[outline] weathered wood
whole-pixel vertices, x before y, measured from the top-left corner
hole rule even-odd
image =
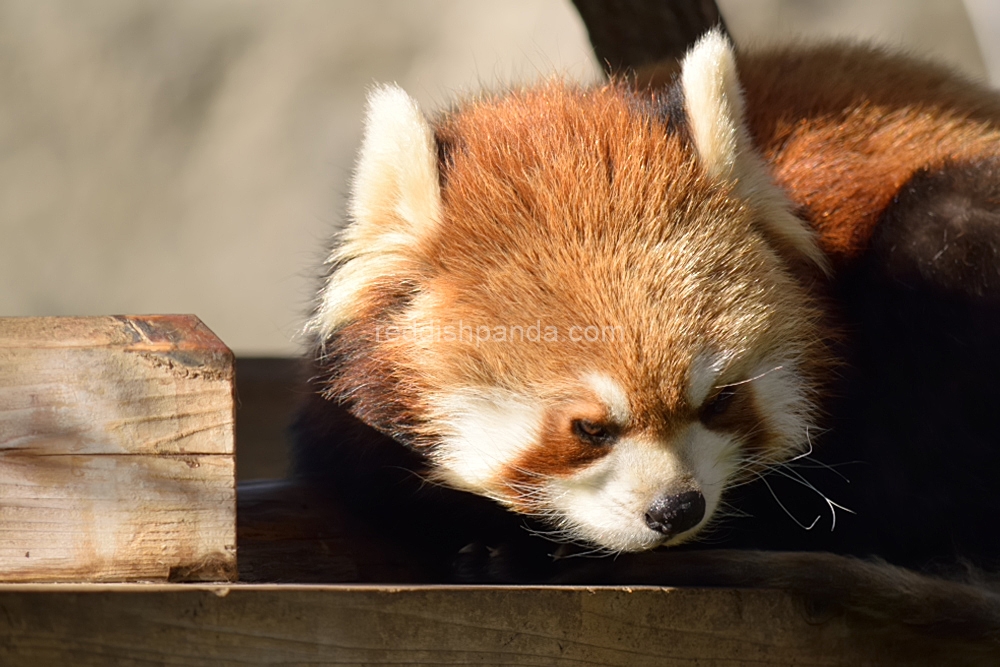
[[[680,58],[693,43],[707,30],[717,25],[725,27],[722,17],[714,0],[572,0],[584,23],[597,58],[612,73],[637,69],[661,61]]]
[[[232,354],[196,317],[186,316],[70,318],[0,318],[0,581],[227,580],[235,576],[235,501]]]
[[[75,665],[140,664],[205,665],[302,664],[507,664],[534,665],[741,665],[764,664],[837,665],[996,664],[995,648],[927,640],[903,629],[873,624],[854,626],[845,618],[817,616],[777,591],[529,587],[416,587],[386,588],[322,586],[84,585],[0,586],[0,662],[7,667],[46,664]]]

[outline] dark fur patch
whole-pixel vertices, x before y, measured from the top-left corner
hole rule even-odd
[[[688,119],[686,114],[684,93],[679,78],[675,77],[669,86],[656,92],[654,99],[654,108],[658,119],[666,125],[669,130],[682,136],[686,142],[690,143],[691,139]]]
[[[573,431],[573,420],[583,419],[598,424],[608,423],[609,417],[602,406],[591,404],[574,404],[563,409],[551,411],[545,418],[541,431],[540,442],[501,473],[503,478],[509,480],[516,486],[534,487],[554,476],[565,476],[571,474],[581,467],[605,457],[614,445],[600,446],[584,442]],[[530,509],[530,500],[525,502],[526,509]]]
[[[753,453],[759,453],[765,450],[769,442],[773,442],[773,437],[768,431],[748,386],[744,385],[738,385],[733,388],[735,392],[728,407],[722,412],[718,414],[712,414],[709,401],[700,417],[705,426],[713,430],[735,433],[747,451]]]
[[[963,298],[996,300],[1000,294],[1000,159],[996,159],[977,164],[947,165],[940,169],[920,171],[902,188],[879,225],[873,244],[880,249],[885,263],[887,276],[906,285],[933,285],[935,289]]]
[[[442,189],[446,186],[449,173],[454,164],[454,158],[455,144],[453,138],[446,135],[439,131],[435,131],[435,144],[437,152],[437,158],[439,184]]]
[[[666,85],[653,87],[642,87],[635,91],[627,94],[633,109],[642,115],[646,116],[665,126],[670,133],[680,136],[686,144],[691,145],[692,141],[688,119],[686,114],[684,93],[679,78],[676,73]]]
[[[997,259],[1000,242],[1000,181],[996,160],[919,172],[903,187],[879,223],[871,245],[855,266],[841,274],[837,287],[847,327],[853,334],[849,356],[851,372],[844,399],[834,406],[834,427],[821,459],[840,466],[853,482],[837,499],[857,513],[838,525],[839,535],[833,535],[835,550],[878,554],[894,562],[918,567],[959,556],[971,561],[991,563],[1000,553],[1000,535],[989,527],[1000,524],[1000,429],[996,384],[1000,371],[1000,286]]]
[[[523,529],[531,520],[512,514],[489,499],[426,482],[430,465],[424,456],[371,427],[350,414],[344,407],[313,393],[308,396],[291,428],[295,443],[295,475],[328,495],[360,521],[367,531],[393,545],[426,581],[510,581],[541,580],[547,576],[549,543]],[[489,572],[457,566],[456,555],[471,543],[492,546],[504,545],[517,549],[521,559],[502,572]]]

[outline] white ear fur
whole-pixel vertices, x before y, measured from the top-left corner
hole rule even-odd
[[[348,210],[351,221],[341,235],[341,242],[328,259],[330,263],[339,265],[322,291],[320,308],[306,329],[324,340],[339,327],[355,318],[364,293],[382,278],[403,273],[414,264],[413,248],[440,224],[441,201],[435,142],[432,129],[415,101],[396,85],[381,85],[369,93],[363,140],[356,168]]]
[[[743,128],[743,101],[731,45],[719,30],[712,30],[704,35],[685,56],[682,65],[681,80],[689,126],[699,155],[706,170],[714,177],[731,180],[736,176],[737,162],[745,132]]]
[[[812,232],[804,222],[791,213],[787,199],[772,182],[764,164],[753,145],[744,122],[744,103],[732,45],[719,29],[714,29],[703,36],[686,55],[682,63],[681,80],[688,123],[699,156],[707,172],[713,177],[735,183],[738,193],[755,204],[770,232],[825,271],[829,272],[827,258],[820,249]]]

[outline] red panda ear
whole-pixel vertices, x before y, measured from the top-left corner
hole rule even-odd
[[[734,183],[738,195],[745,197],[755,206],[761,219],[763,230],[782,251],[790,251],[829,272],[827,259],[820,249],[812,231],[804,222],[791,213],[789,203],[783,194],[773,183],[762,160],[752,143],[744,121],[744,103],[732,44],[718,28],[707,33],[692,47],[683,60],[680,77],[687,119],[699,158],[711,177]]]
[[[689,127],[702,164],[711,176],[730,181],[738,176],[740,154],[748,147],[749,141],[744,128],[742,95],[732,45],[720,31],[714,30],[705,34],[686,55],[682,64],[681,81]]]
[[[329,259],[335,270],[322,292],[319,308],[308,328],[323,340],[341,326],[357,317],[363,306],[363,300],[376,284],[388,278],[398,279],[410,275],[419,260],[417,254],[420,242],[436,229],[441,217],[441,199],[435,142],[432,129],[415,101],[396,85],[385,85],[374,88],[369,95],[363,140],[355,172],[349,206],[350,221]]]

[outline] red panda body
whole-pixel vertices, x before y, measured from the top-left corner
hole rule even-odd
[[[332,271],[311,324],[318,391],[299,419],[300,473],[329,480],[375,521],[409,541],[418,536],[452,548],[528,522],[548,537],[610,552],[639,551],[696,539],[734,504],[759,516],[739,521],[731,544],[826,549],[916,560],[939,557],[942,544],[966,545],[977,555],[1000,554],[992,537],[977,533],[970,509],[938,496],[954,484],[977,492],[955,494],[1000,519],[1000,494],[977,493],[1000,473],[1000,429],[979,426],[990,405],[968,409],[938,395],[951,378],[965,379],[962,395],[984,391],[985,373],[1000,369],[997,352],[984,345],[1000,320],[1000,287],[995,260],[1000,243],[1000,99],[931,66],[861,48],[837,47],[735,56],[726,39],[712,32],[690,51],[674,80],[652,72],[648,88],[615,83],[588,89],[556,82],[461,104],[432,123],[395,87],[373,92],[351,205],[351,221],[331,258]],[[743,485],[769,474],[812,453],[831,462],[880,461],[858,474],[865,482],[823,509],[846,505],[860,516],[821,540],[764,516],[796,497],[790,490],[772,503],[772,486]],[[982,464],[977,482],[965,482],[939,469],[958,453]],[[928,492],[915,501],[908,481],[890,508],[896,472]],[[906,318],[927,315],[928,325],[911,340]],[[901,522],[890,515],[908,504],[923,513]],[[937,343],[959,338],[957,357]],[[913,354],[909,360],[882,353],[900,348]],[[903,527],[886,542],[882,526]],[[932,427],[908,428],[925,415]],[[921,370],[896,374],[896,363]],[[926,410],[937,399],[940,421]],[[975,427],[958,434],[955,420]]]
[[[747,124],[776,182],[795,204],[798,212],[816,231],[821,249],[839,266],[866,250],[878,220],[917,170],[939,170],[949,164],[977,163],[998,157],[1000,101],[995,93],[960,81],[949,71],[871,49],[827,47],[803,52],[781,52],[752,57],[740,62],[741,79],[746,94]]]

